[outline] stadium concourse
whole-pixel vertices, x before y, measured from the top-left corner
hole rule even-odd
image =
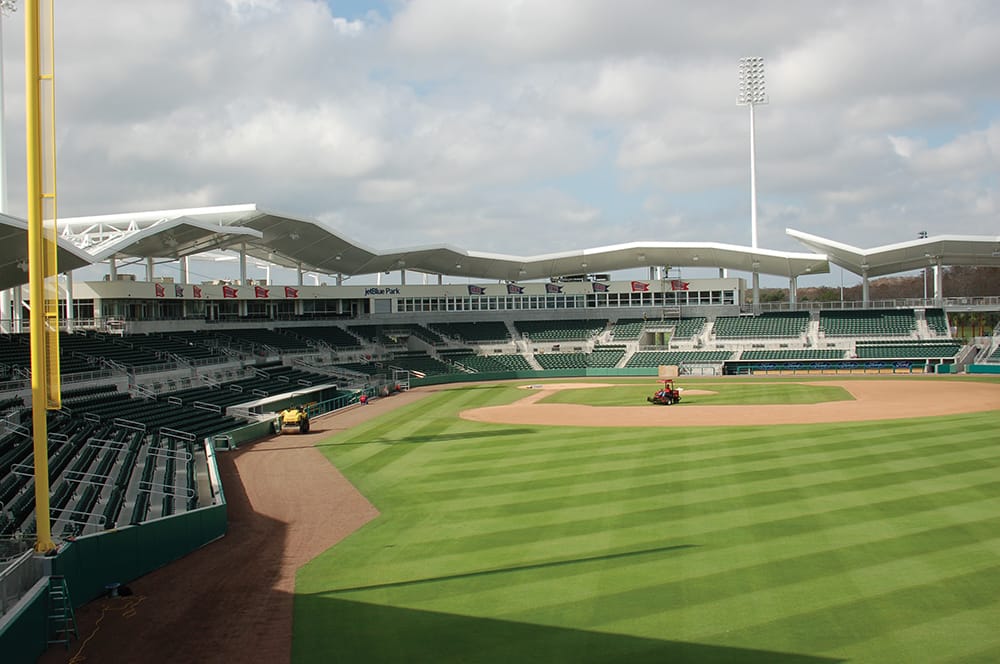
[[[37,630],[50,574],[65,575],[75,606],[100,597],[110,583],[143,585],[162,583],[154,593],[194,612],[190,597],[205,605],[201,620],[224,625],[212,652],[230,652],[222,642],[258,643],[247,635],[289,608],[295,567],[375,515],[361,496],[345,500],[349,514],[310,513],[303,528],[325,530],[316,543],[288,532],[294,519],[283,492],[307,466],[315,436],[418,396],[410,386],[515,378],[655,376],[663,364],[676,366],[682,376],[851,374],[1000,373],[1000,335],[968,341],[952,337],[949,310],[1000,310],[1000,296],[955,299],[942,291],[941,269],[950,265],[1000,266],[999,238],[944,235],[865,250],[789,230],[789,235],[824,253],[793,253],[715,243],[639,242],[535,256],[502,256],[444,246],[381,252],[360,245],[315,222],[244,205],[63,219],[60,244],[64,315],[60,337],[63,408],[48,415],[53,532],[60,552],[44,564],[18,550],[34,533],[34,485],[31,470],[30,356],[26,331],[24,221],[0,216],[5,242],[0,244],[0,401],[6,418],[0,448],[0,533],[17,551],[7,559],[20,581],[0,619],[0,646],[14,642],[20,653],[40,652],[44,644],[22,644],[17,635]],[[863,277],[865,301],[823,304],[796,301],[798,277],[828,272],[832,263]],[[869,302],[868,278],[934,266],[934,291],[927,299]],[[202,252],[236,250],[240,274],[208,282],[192,282],[187,262]],[[291,404],[306,404],[311,415],[338,414],[317,420],[317,433],[264,442],[275,430],[275,413]],[[186,595],[167,569],[146,575],[204,546],[177,567],[202,559],[214,581]],[[756,284],[760,273],[789,280],[790,301],[773,308],[760,304]],[[246,278],[248,258],[296,270],[294,284],[273,284]],[[241,590],[276,606],[259,615],[250,603],[236,607],[220,596]],[[80,612],[80,633],[109,619],[99,603]],[[163,646],[164,661],[207,661],[204,656]],[[72,275],[92,263],[108,266],[102,279],[87,282]],[[401,391],[406,395],[357,409],[361,396],[384,396]],[[718,276],[688,278],[675,270],[710,267]],[[144,278],[119,272],[121,265],[138,261],[146,268]],[[177,262],[179,279],[155,274],[162,262]],[[303,284],[307,272],[329,275],[332,284]],[[235,550],[268,553],[233,566]],[[170,616],[136,634],[162,634]],[[398,270],[399,284],[381,285],[381,274]],[[375,283],[346,285],[346,278],[373,275]],[[279,456],[304,465],[280,472]],[[95,635],[85,647],[112,653]],[[272,536],[287,542],[283,548],[263,543]],[[421,275],[421,284],[407,283],[407,273]],[[321,492],[352,490],[323,485]],[[275,654],[284,646],[258,646]],[[277,500],[274,514],[262,505]]]

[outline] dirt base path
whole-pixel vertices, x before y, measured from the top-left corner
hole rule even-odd
[[[460,416],[466,420],[508,424],[608,427],[637,426],[719,426],[842,422],[935,416],[994,410],[1000,410],[1000,385],[988,383],[943,381],[929,378],[918,380],[825,381],[817,385],[837,385],[848,391],[856,400],[796,405],[700,405],[686,401],[673,406],[638,405],[598,407],[574,404],[545,404],[538,401],[560,389],[604,386],[600,384],[541,384],[534,386],[531,394],[509,405],[479,408],[463,411]],[[685,390],[681,395],[698,395],[696,390]]]
[[[417,390],[374,401],[366,406],[314,420],[309,435],[282,435],[216,456],[227,501],[229,522],[227,536],[129,584],[134,596],[94,601],[76,612],[80,639],[68,650],[52,646],[39,661],[43,664],[117,663],[180,664],[263,662],[281,664],[290,662],[295,570],[377,516],[378,512],[313,446],[317,441],[430,394]]]

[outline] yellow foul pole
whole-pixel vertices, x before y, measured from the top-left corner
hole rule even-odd
[[[52,0],[26,0],[25,5],[25,34],[28,231],[31,366],[36,515],[36,552],[48,553],[56,548],[51,536],[47,436],[47,410],[60,408],[58,355],[57,272],[56,261],[54,127],[54,93],[52,35]],[[41,49],[46,35],[48,49]]]

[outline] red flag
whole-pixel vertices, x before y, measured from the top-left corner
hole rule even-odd
[[[201,298],[202,296],[202,291],[200,287],[198,286],[192,286],[193,296],[195,298]]]
[[[633,292],[648,292],[649,288],[649,284],[647,283],[635,281],[631,281],[631,288]]]
[[[254,290],[256,298],[269,298],[269,289],[266,289],[261,286],[257,285]]]
[[[165,287],[159,283],[154,284],[155,292],[155,297],[165,297]]]
[[[294,299],[298,298],[298,289],[288,286],[284,286],[285,293],[285,297],[290,299]]]
[[[227,285],[223,285],[222,290],[223,298],[237,298],[238,289],[232,287]]]
[[[689,282],[684,282],[680,280],[671,280],[671,290],[675,291],[684,290],[684,291],[688,290]]]

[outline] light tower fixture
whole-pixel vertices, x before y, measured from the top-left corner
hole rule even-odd
[[[756,249],[758,245],[757,213],[756,172],[755,127],[754,106],[768,103],[764,72],[764,59],[760,57],[746,57],[740,59],[738,69],[738,88],[737,105],[746,105],[749,109],[750,135],[750,178],[751,200],[751,246]],[[753,303],[755,307],[759,305],[759,274],[755,271],[753,275]]]
[[[764,72],[764,61],[762,57],[746,57],[739,60],[738,75],[738,88],[737,105],[746,105],[749,110],[750,132],[750,162],[751,196],[751,246],[756,249],[758,245],[757,218],[755,126],[754,106],[768,103]]]

